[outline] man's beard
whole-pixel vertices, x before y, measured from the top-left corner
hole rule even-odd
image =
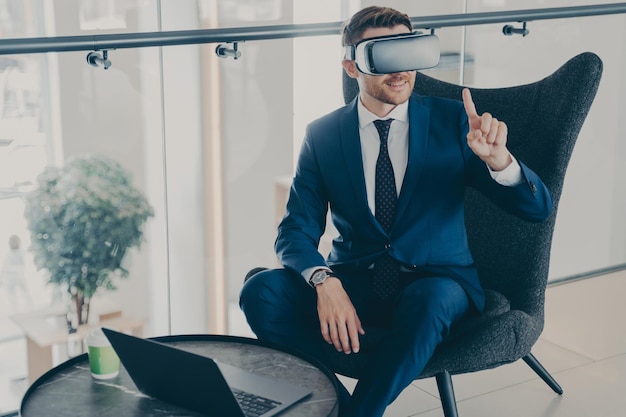
[[[392,105],[397,105],[403,103],[408,100],[413,90],[415,79],[411,76],[397,76],[386,79],[383,85],[376,83],[371,83],[365,92],[374,98],[384,103]],[[408,88],[400,93],[395,93],[386,89],[386,84],[393,84],[400,82],[408,82]]]

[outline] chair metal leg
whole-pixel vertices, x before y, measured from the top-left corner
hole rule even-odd
[[[522,358],[530,368],[534,370],[543,380],[545,382],[558,394],[561,395],[563,394],[563,390],[559,384],[556,381],[540,363],[533,355],[534,354],[530,353],[528,355]]]
[[[457,408],[451,376],[448,371],[444,371],[435,376],[441,400],[443,411],[445,417],[458,417],[458,413]]]

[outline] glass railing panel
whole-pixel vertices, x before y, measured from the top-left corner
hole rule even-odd
[[[86,52],[78,52],[0,56],[0,255],[2,262],[0,294],[0,361],[0,412],[16,409],[26,387],[45,371],[69,357],[83,352],[82,344],[69,331],[70,324],[78,329],[76,335],[82,337],[87,328],[67,321],[73,317],[68,286],[49,283],[78,280],[69,286],[84,289],[86,283],[92,285],[96,275],[108,268],[122,267],[111,278],[116,290],[106,289],[106,282],[98,287],[91,299],[88,326],[103,323],[148,336],[168,333],[170,317],[169,309],[165,190],[165,157],[163,143],[163,97],[160,50],[156,48],[116,50],[112,67],[107,70],[87,65]],[[107,23],[122,15],[131,18],[127,8],[121,11],[122,2],[108,2],[110,8],[84,13],[84,2],[30,2],[2,1],[0,5],[0,15],[12,24],[2,26],[2,37],[15,38],[90,33],[106,30],[122,30]],[[66,169],[76,159],[91,161],[85,169],[75,168],[60,179],[48,195],[32,193],[43,188],[41,174],[48,168]],[[126,30],[156,30],[159,24],[155,7],[140,16],[133,15],[134,26]],[[152,214],[143,225],[139,215],[135,227],[126,221],[142,210],[137,196],[143,197]],[[141,238],[126,251],[121,241],[139,237],[138,228],[143,231]],[[93,165],[91,158],[112,160],[112,166]],[[112,173],[117,176],[110,183],[106,178]],[[52,171],[47,171],[47,181],[53,178]]]
[[[626,19],[623,15],[605,16],[538,21],[528,23],[530,34],[526,36],[502,36],[502,25],[486,25],[467,28],[467,59],[465,84],[486,88],[521,84],[536,81],[550,74],[569,59],[582,52],[593,51],[604,61],[604,72],[598,93],[578,139],[568,170],[559,210],[553,243],[550,274],[551,280],[626,264],[626,222],[622,214],[626,208],[626,174],[624,170],[624,136],[626,125],[620,115],[623,111],[625,91],[622,73],[626,63],[622,49],[614,42],[606,40],[621,38],[626,27]],[[469,12],[493,11],[493,2],[469,2]],[[545,2],[523,2],[526,8],[546,8]],[[506,7],[516,8],[521,2],[503,2]],[[588,4],[603,2],[584,2]]]

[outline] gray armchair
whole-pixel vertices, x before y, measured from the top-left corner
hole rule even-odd
[[[497,118],[506,122],[509,130],[508,144],[510,151],[538,174],[552,192],[554,211],[547,221],[537,224],[526,223],[504,212],[471,188],[466,194],[466,221],[471,248],[487,298],[486,310],[481,316],[468,319],[456,326],[429,362],[419,378],[436,377],[445,417],[457,417],[457,411],[451,375],[472,372],[492,368],[522,359],[559,395],[562,389],[530,352],[544,327],[544,302],[553,230],[565,174],[575,142],[597,91],[603,68],[601,59],[593,53],[582,53],[567,62],[550,76],[531,84],[498,89],[472,89],[472,96],[479,112],[488,111]],[[463,87],[436,80],[418,72],[415,89],[419,94],[437,96],[460,100]],[[335,372],[358,379],[360,369],[367,365],[367,358],[361,355],[344,355],[343,359],[331,366]],[[357,95],[358,89],[356,82],[344,75],[344,98],[347,103]]]
[[[577,137],[596,94],[602,74],[602,61],[594,53],[582,53],[567,62],[550,76],[531,84],[497,89],[472,89],[472,96],[479,112],[488,111],[508,125],[508,146],[512,153],[537,173],[552,192],[554,211],[543,223],[527,223],[503,211],[473,189],[466,191],[466,222],[469,242],[486,296],[485,310],[481,315],[467,318],[453,328],[417,379],[436,377],[445,417],[458,417],[451,375],[490,369],[522,359],[559,395],[564,391],[532,354],[531,349],[542,332],[544,324],[544,304],[553,231],[566,171]],[[415,89],[419,94],[436,96],[460,100],[463,87],[434,79],[418,72]],[[328,366],[336,373],[358,379],[361,372],[370,362],[369,354],[362,352],[357,355],[337,354]],[[347,103],[358,94],[357,82],[344,74],[344,98]],[[368,336],[384,337],[384,330],[366,328]],[[255,268],[246,275],[246,279],[266,268]]]

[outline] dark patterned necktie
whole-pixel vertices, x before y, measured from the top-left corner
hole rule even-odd
[[[375,217],[387,234],[390,232],[396,214],[397,198],[397,194],[393,169],[388,151],[388,136],[391,123],[393,119],[377,120],[373,123],[378,131],[380,139],[380,149],[378,158],[376,163],[375,186]],[[386,253],[376,260],[374,267],[373,290],[381,299],[385,299],[395,294],[399,288],[399,264]]]

